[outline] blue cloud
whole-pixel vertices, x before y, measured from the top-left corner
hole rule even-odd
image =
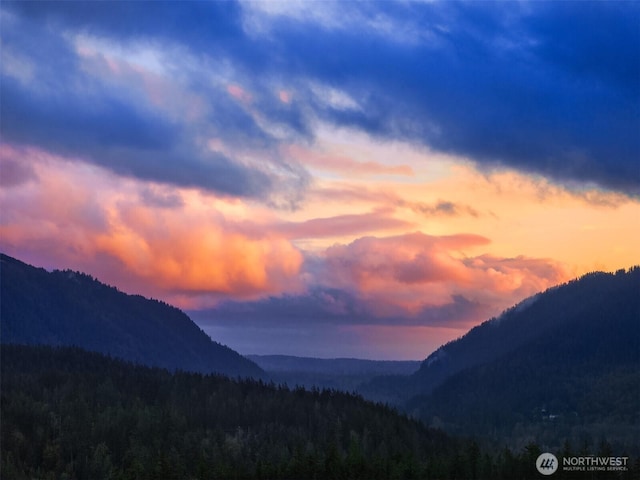
[[[14,16],[3,23],[3,38],[8,54],[18,55],[33,69],[28,80],[9,68],[3,68],[0,86],[3,142],[36,146],[60,155],[92,162],[121,174],[158,182],[215,191],[222,194],[260,199],[281,206],[295,205],[299,200],[307,182],[308,175],[303,169],[289,166],[277,158],[266,158],[272,165],[266,168],[256,168],[239,161],[227,154],[209,151],[200,141],[201,136],[223,137],[228,144],[269,152],[278,144],[224,90],[212,91],[211,86],[198,85],[201,79],[193,78],[190,86],[194,92],[214,105],[214,113],[196,125],[183,119],[170,118],[147,100],[108,83],[85,71],[71,41],[59,32],[69,30],[58,24],[64,21],[77,27],[86,17],[95,20],[93,11],[84,3],[71,3],[63,7],[46,2],[32,5],[10,4],[19,12],[26,11],[26,17]],[[120,2],[113,4],[126,10],[119,13],[127,18],[128,9],[138,10],[139,6],[136,2]],[[110,19],[115,13],[110,11],[100,28],[112,33]],[[146,30],[131,29],[129,35],[138,35]]]
[[[331,23],[277,15],[260,19],[271,26],[264,31],[251,31],[246,4],[231,2],[118,2],[114,3],[64,2],[4,2],[2,7],[31,25],[27,35],[55,25],[57,31],[73,29],[112,38],[124,44],[141,39],[185,47],[207,70],[225,62],[256,97],[253,106],[269,124],[283,126],[290,133],[286,140],[311,141],[313,119],[360,129],[378,137],[404,140],[473,159],[480,168],[514,168],[574,186],[591,183],[635,197],[640,196],[640,31],[640,5],[632,2],[439,3],[427,4],[379,2],[329,4],[342,14]],[[222,116],[210,119],[206,127],[238,143],[274,151],[281,139],[273,137],[240,107],[216,95],[209,97]],[[344,92],[357,102],[358,109],[345,109],[319,102],[309,83],[326,85]],[[167,131],[161,120],[145,117],[133,107],[131,135],[140,134],[142,143],[152,141],[146,130]],[[256,188],[269,191],[268,179],[257,180],[228,158],[238,175],[251,179],[245,187],[211,186],[233,194],[246,194]],[[279,81],[297,87],[297,101],[287,107],[267,92]],[[75,71],[73,55],[43,59],[52,72]],[[116,130],[111,132],[116,141],[134,141]],[[19,47],[37,56],[36,50],[24,39]],[[303,189],[306,182],[300,176],[298,184]]]
[[[241,21],[241,8],[237,2],[191,2],[180,5],[173,1],[96,3],[83,1],[52,2],[46,0],[29,2],[13,1],[3,2],[6,7],[22,16],[32,19],[39,23],[52,22],[74,29],[86,30],[102,35],[119,37],[125,41],[144,36],[170,37],[200,47],[220,41],[228,42],[243,36]]]
[[[512,6],[488,8],[465,4],[447,5],[447,28],[429,43],[401,44],[382,38],[364,38],[356,31],[339,32],[328,37],[294,27],[279,36],[283,44],[300,47],[287,50],[286,63],[295,66],[301,75],[321,78],[325,82],[338,85],[360,100],[363,108],[360,112],[319,111],[325,118],[336,123],[361,128],[373,134],[421,142],[439,150],[468,156],[483,167],[507,166],[545,175],[560,182],[591,182],[636,196],[640,194],[640,142],[638,133],[640,97],[640,40],[637,25],[640,18],[636,5],[625,8],[599,3],[582,12],[581,5],[565,4],[557,9],[551,4],[525,6],[530,13],[515,11]],[[598,46],[589,38],[599,17],[604,24],[597,25]],[[592,46],[596,52],[594,60],[588,60]]]
[[[35,145],[61,155],[82,158],[122,174],[139,178],[182,186],[208,189],[231,195],[265,198],[273,187],[273,180],[260,171],[245,168],[222,154],[212,153],[203,154],[187,141],[182,142],[180,127],[153,116],[117,99],[105,96],[87,101],[70,93],[55,99],[48,97],[44,99],[31,94],[9,78],[4,78],[0,90],[3,100],[0,111],[3,120],[2,127],[3,139],[10,142]]]

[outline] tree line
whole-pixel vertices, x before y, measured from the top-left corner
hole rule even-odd
[[[468,479],[535,478],[534,462],[541,449],[533,444],[516,453],[506,449],[496,453],[485,450],[474,440],[454,438],[438,430],[430,429],[384,405],[366,402],[359,395],[329,390],[306,390],[252,380],[231,380],[223,376],[189,373],[139,366],[75,348],[62,348],[2,345],[2,386],[1,463],[3,479],[150,479],[353,479],[450,478]]]

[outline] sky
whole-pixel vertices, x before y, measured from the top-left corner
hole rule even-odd
[[[0,7],[0,250],[25,262],[50,269],[77,269],[128,292],[157,298],[182,308],[215,340],[243,353],[383,359],[424,359],[434,349],[533,294],[594,270],[614,271],[640,262],[640,2],[253,2],[1,2]]]

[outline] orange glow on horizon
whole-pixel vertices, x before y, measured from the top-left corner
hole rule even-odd
[[[0,229],[1,246],[6,253],[44,258],[46,264],[85,271],[124,290],[166,300],[182,308],[196,309],[213,306],[225,299],[250,300],[285,294],[303,294],[313,285],[349,290],[377,316],[418,318],[425,309],[455,308],[456,298],[469,302],[470,308],[445,325],[417,326],[425,343],[469,328],[532,294],[596,269],[612,271],[640,263],[635,240],[640,234],[640,204],[623,196],[594,192],[573,193],[544,181],[513,172],[478,173],[466,162],[451,164],[428,182],[419,172],[410,184],[392,176],[372,184],[363,179],[320,177],[301,210],[284,211],[237,198],[220,197],[193,189],[182,189],[121,178],[92,165],[53,156],[37,150],[2,146],[0,160],[11,168],[14,157],[29,158],[29,168],[15,177],[18,183],[5,185],[0,194],[5,211]],[[323,261],[323,268],[317,271],[305,268],[305,257]],[[396,331],[399,338],[409,331],[404,327]]]

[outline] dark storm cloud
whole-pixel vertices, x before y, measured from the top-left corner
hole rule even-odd
[[[4,67],[0,86],[3,141],[16,145],[30,145],[67,157],[91,162],[128,176],[186,187],[194,187],[229,195],[255,198],[281,205],[295,205],[307,181],[307,173],[302,169],[271,158],[272,167],[261,168],[238,161],[230,154],[212,151],[198,139],[203,136],[217,136],[244,148],[259,148],[266,152],[277,144],[272,137],[255,124],[255,120],[222,89],[214,92],[210,86],[202,102],[214,104],[215,112],[194,125],[181,118],[172,118],[141,97],[109,84],[84,69],[68,35],[69,27],[77,27],[79,32],[103,32],[126,36],[155,35],[154,25],[147,25],[143,19],[136,29],[135,14],[143,14],[141,2],[116,2],[91,6],[83,2],[63,4],[45,3],[9,4],[3,25],[3,39],[7,55],[19,55],[32,69],[27,74]],[[174,32],[168,15],[170,3],[150,7],[169,27],[168,33]],[[196,94],[201,94],[205,88],[195,76],[190,86]],[[209,40],[219,35],[226,38],[232,33],[209,32]],[[104,18],[97,13],[105,9]],[[199,35],[191,29],[189,35]],[[180,21],[185,15],[172,20]]]
[[[314,325],[381,325],[442,326],[454,328],[477,317],[479,313],[484,313],[485,306],[469,300],[461,295],[453,295],[450,302],[443,305],[433,306],[426,305],[416,314],[411,316],[405,315],[391,316],[377,314],[366,301],[358,299],[356,295],[344,290],[327,288],[316,288],[307,294],[299,295],[286,295],[250,302],[227,301],[212,309],[192,311],[188,313],[202,326],[241,326],[308,327]]]
[[[282,124],[296,139],[311,140],[310,119],[317,118],[336,125],[353,127],[382,138],[405,140],[445,152],[467,156],[481,168],[509,167],[544,176],[576,188],[589,183],[637,197],[640,193],[640,6],[635,2],[402,3],[380,2],[323,4],[317,8],[334,8],[332,20],[302,19],[284,15],[255,16],[269,27],[255,30],[246,20],[254,6],[229,2],[90,2],[5,3],[3,8],[29,20],[32,30],[46,28],[73,29],[110,37],[125,43],[137,38],[182,45],[205,65],[214,60],[229,62],[245,87],[257,95],[253,107],[263,115],[267,123]],[[241,111],[222,107],[227,122],[217,117],[207,126],[232,138],[259,139],[269,147],[279,142]],[[269,178],[255,178],[230,159],[215,159],[220,171],[230,170],[234,182],[205,182],[204,187],[240,195],[269,190]],[[154,144],[147,131],[166,132],[172,125],[144,117],[129,105],[131,128],[110,132],[115,141],[126,141],[125,130],[140,136],[139,142]],[[313,92],[312,82],[343,91],[357,104],[353,109],[330,103]],[[288,106],[263,94],[274,81],[295,87],[297,101]],[[186,162],[184,168],[195,167],[191,179],[203,178],[202,164]],[[28,104],[23,91],[10,113]],[[168,142],[180,134],[175,133],[157,136]],[[171,161],[184,162],[174,149]],[[73,69],[72,55],[64,63]],[[113,104],[106,113],[115,115]]]
[[[187,187],[198,187],[233,195],[262,197],[272,188],[270,177],[258,170],[247,169],[220,153],[198,151],[188,140],[182,138],[180,126],[174,125],[117,98],[110,98],[106,95],[89,99],[79,97],[69,92],[59,91],[55,97],[42,98],[21,87],[18,82],[10,78],[4,78],[0,89],[3,99],[0,109],[3,139],[9,142],[36,146],[61,155],[82,158],[125,175]]]
[[[274,324],[295,326],[308,323],[313,324],[322,324],[333,323],[340,324],[367,323],[373,321],[369,313],[368,307],[357,300],[351,293],[337,289],[330,289],[318,288],[308,294],[300,295],[286,295],[249,302],[227,301],[214,309],[195,312],[192,314],[202,319],[211,318],[217,325],[240,323],[254,325]]]
[[[60,151],[95,154],[107,148],[128,148],[160,152],[170,147],[180,133],[169,124],[159,119],[155,119],[118,98],[110,98],[106,95],[84,98],[71,92],[58,90],[54,95],[41,96],[28,89],[21,86],[19,81],[11,78],[4,78],[2,84],[2,101],[3,136],[10,141],[30,143]]]
[[[579,76],[585,75],[605,83],[613,82],[630,91],[637,91],[640,77],[640,62],[638,58],[640,35],[638,24],[638,5],[631,2],[613,2],[605,7],[594,2],[583,2],[578,9],[567,3],[539,5],[539,14],[526,23],[531,31],[539,40],[534,49],[538,56],[562,69],[568,70]],[[615,25],[615,31],[610,29]]]
[[[361,110],[319,109],[318,113],[331,122],[363,129],[375,135],[419,141],[439,150],[464,155],[490,168],[502,165],[544,175],[561,182],[591,182],[635,196],[640,195],[640,115],[640,37],[638,5],[626,2],[527,4],[446,3],[426,6],[410,4],[404,10],[393,4],[399,29],[407,19],[419,31],[429,31],[428,39],[414,43],[394,42],[393,36],[366,36],[356,29],[321,35],[304,25],[280,29],[277,36],[287,53],[285,65],[301,74],[342,87],[361,103]]]
[[[53,1],[4,2],[9,9],[38,22],[46,22],[61,26],[90,31],[127,40],[142,37],[170,37],[200,48],[207,46],[215,50],[217,42],[243,38],[240,4],[233,2],[190,2],[180,5],[173,1],[138,2],[134,1],[102,2],[72,1],[54,2]]]

